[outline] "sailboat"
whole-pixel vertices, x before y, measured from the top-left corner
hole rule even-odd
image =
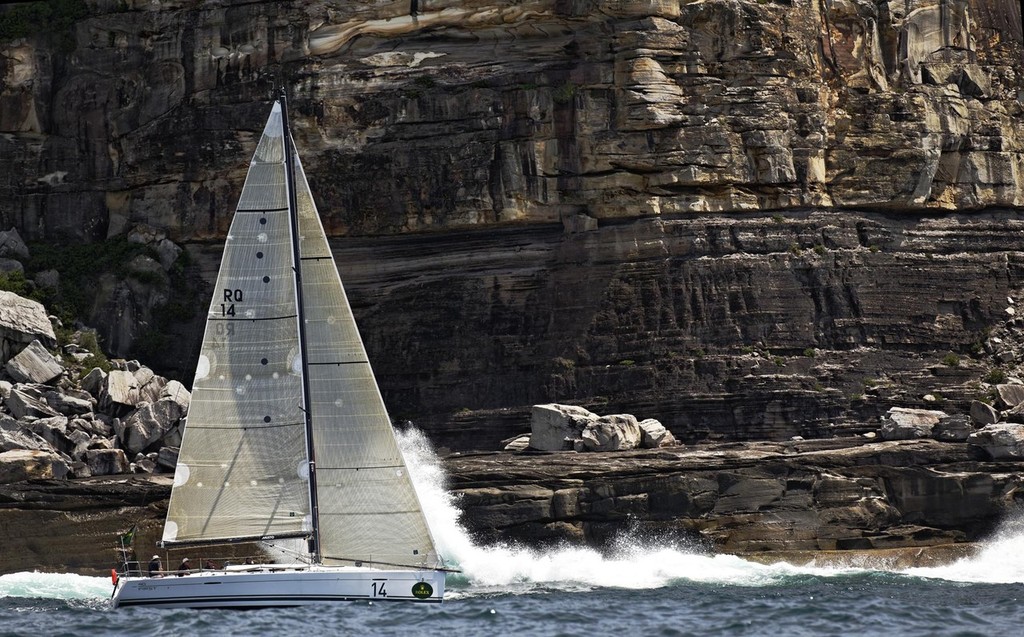
[[[390,423],[289,129],[284,92],[274,104],[251,163],[226,241],[207,321],[161,542],[167,548],[247,542],[297,542],[302,549],[294,563],[250,564],[148,577],[130,571],[117,576],[112,597],[114,607],[274,607],[347,600],[442,602],[446,575]]]

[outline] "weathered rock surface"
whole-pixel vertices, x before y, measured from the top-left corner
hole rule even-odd
[[[447,458],[445,465],[465,514],[462,520],[482,542],[520,540],[532,542],[583,541],[598,545],[628,531],[686,540],[727,552],[873,550],[977,541],[993,530],[1003,515],[1017,507],[1024,466],[1019,460],[991,464],[972,446],[928,440],[873,442],[850,438],[834,440],[731,444],[602,454],[497,454]]]
[[[653,448],[673,446],[679,443],[670,432],[658,421],[654,419],[646,419],[638,423],[642,435],[641,444],[643,448]]]
[[[39,340],[47,347],[55,347],[57,343],[53,328],[43,305],[37,302],[6,291],[0,291],[0,356],[6,362],[33,341]]]
[[[994,460],[1011,459],[1019,459],[1024,458],[1024,425],[1015,423],[998,423],[988,425],[970,435],[968,439],[968,444],[981,448]]]
[[[26,383],[47,383],[56,379],[65,371],[60,364],[37,340],[33,340],[30,344],[6,363],[6,371],[14,381]]]
[[[911,409],[893,407],[882,419],[879,434],[883,440],[905,440],[932,437],[933,431],[942,418],[947,416],[944,412],[931,410]]]
[[[721,444],[603,453],[499,453],[452,456],[443,461],[466,526],[479,542],[522,541],[535,545],[566,540],[600,546],[624,533],[640,533],[649,538],[671,539],[708,549],[759,557],[796,555],[806,560],[837,550],[853,557],[862,551],[920,561],[936,550],[949,558],[961,556],[996,527],[1002,518],[1021,504],[1024,461],[1019,459],[991,462],[981,450],[966,444],[919,440],[871,442],[859,437],[833,440]],[[0,557],[0,573],[37,568],[104,573],[114,564],[114,540],[135,522],[140,526],[136,546],[152,546],[159,535],[172,477],[164,476],[24,482],[0,485],[0,513],[10,534]],[[44,525],[50,531],[44,539],[28,531]]]

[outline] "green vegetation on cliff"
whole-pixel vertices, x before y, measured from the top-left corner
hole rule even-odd
[[[74,23],[88,14],[88,8],[83,0],[45,0],[47,1],[20,3],[6,8],[0,8],[0,41],[5,41],[42,34],[50,34],[59,37],[69,32]]]

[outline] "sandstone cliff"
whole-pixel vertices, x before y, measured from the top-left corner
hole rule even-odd
[[[487,448],[526,427],[526,406],[554,400],[657,417],[684,440],[782,438],[857,432],[892,404],[965,410],[997,363],[1013,373],[1016,350],[984,351],[990,332],[1015,329],[1007,313],[1022,296],[1020,230],[1022,40],[1019,4],[1006,0],[868,2],[615,0],[404,0],[368,2],[90,2],[65,37],[30,33],[3,42],[0,117],[0,221],[34,241],[98,241],[146,224],[189,248],[210,277],[272,87],[285,84],[293,94],[295,133],[389,404],[397,417],[416,420],[444,447]],[[184,345],[166,357],[165,367],[188,370]]]
[[[990,462],[979,449],[962,444],[922,440],[875,442],[847,438],[834,440],[779,443],[733,443],[692,448],[589,454],[585,460],[575,453],[520,455],[498,453],[448,457],[444,462],[465,528],[479,544],[519,542],[534,546],[566,541],[606,547],[622,536],[657,544],[668,542],[696,551],[714,550],[754,558],[807,560],[828,558],[834,550],[848,563],[862,559],[876,567],[942,562],[967,553],[1018,506],[1023,467],[1020,461]],[[5,530],[5,550],[0,555],[0,573],[36,568],[105,574],[115,565],[117,537],[136,524],[135,549],[147,558],[160,535],[171,476],[136,476],[69,481],[35,481],[0,486],[0,519]],[[200,552],[223,559],[229,548],[192,548],[169,552],[169,562]],[[454,528],[434,528],[435,535],[453,538]]]

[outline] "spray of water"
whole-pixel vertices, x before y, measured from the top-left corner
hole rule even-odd
[[[37,572],[22,572],[12,574],[0,575],[0,598],[65,599],[92,599],[110,597],[112,584],[109,578],[83,576],[75,574],[41,573]]]
[[[998,529],[977,554],[943,566],[923,568],[912,568],[905,571],[908,575],[972,583],[1024,583],[1024,511],[1016,511],[1006,517]]]
[[[399,434],[399,442],[439,550],[443,556],[462,570],[466,585],[475,591],[497,590],[512,591],[541,587],[553,587],[570,590],[582,587],[658,588],[679,580],[727,585],[768,586],[798,576],[832,577],[874,570],[890,570],[883,567],[859,568],[778,563],[767,565],[747,561],[735,556],[701,554],[685,547],[653,545],[636,538],[623,538],[609,554],[578,547],[538,550],[508,545],[481,546],[475,543],[460,522],[460,513],[453,495],[446,488],[446,478],[440,461],[425,436],[414,428]],[[1007,521],[998,535],[977,555],[946,566],[909,569],[901,572],[908,575],[957,581],[999,583],[1024,582],[1024,518],[1023,514]]]
[[[798,567],[787,564],[762,565],[726,555],[708,556],[677,546],[653,546],[637,539],[623,538],[610,553],[602,553],[586,547],[565,547],[546,550],[538,550],[511,545],[481,546],[475,543],[459,520],[460,513],[453,495],[446,488],[446,477],[440,462],[425,436],[417,430],[411,429],[399,434],[399,444],[411,474],[439,551],[461,570],[468,586],[474,590],[503,589],[520,590],[538,586],[571,589],[581,587],[609,586],[638,589],[659,587],[681,580],[728,584],[767,585],[794,574],[836,575],[847,573],[850,569]]]

